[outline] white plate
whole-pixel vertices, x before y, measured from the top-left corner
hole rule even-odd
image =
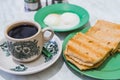
[[[61,54],[62,49],[62,45],[60,40],[55,34],[53,38],[51,41],[52,42],[56,42],[58,46],[57,45],[58,49],[57,52],[54,54],[52,58],[47,60],[47,62],[45,56],[43,54],[36,60],[32,62],[28,63],[20,63],[13,60],[11,55],[10,55],[7,47],[5,43],[4,45],[5,41],[4,37],[0,42],[0,69],[6,72],[17,75],[26,75],[36,73],[41,71],[49,67],[54,63],[55,63],[60,56]]]

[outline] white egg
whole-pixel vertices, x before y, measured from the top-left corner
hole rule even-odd
[[[54,28],[55,29],[64,29],[62,30],[67,29],[69,29],[77,25],[78,23],[79,25],[80,20],[78,15],[74,13],[68,12],[66,12],[62,14],[53,14],[55,13],[47,15],[44,20],[44,23],[50,27]]]
[[[60,15],[58,14],[50,14],[46,16],[44,20],[44,23],[49,26],[55,26],[59,25],[60,19]]]
[[[61,15],[61,20],[62,24],[67,25],[75,26],[76,25],[80,22],[79,16],[77,14],[69,12],[66,12]]]

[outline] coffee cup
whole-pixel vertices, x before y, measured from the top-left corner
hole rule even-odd
[[[34,60],[38,58],[39,56],[40,58],[41,53],[44,43],[48,41],[52,38],[54,34],[53,30],[47,27],[48,28],[41,29],[41,27],[38,23],[31,21],[19,21],[14,23],[10,25],[8,25],[8,26],[5,30],[4,34],[5,34],[6,41],[8,46],[9,51],[11,54],[14,60],[21,62],[29,62]],[[46,33],[49,32],[49,36],[45,36],[45,32]]]

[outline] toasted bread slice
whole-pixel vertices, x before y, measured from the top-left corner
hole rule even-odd
[[[92,68],[84,65],[82,65],[78,63],[74,60],[68,56],[66,56],[66,59],[77,67],[81,70],[85,70],[90,69]]]
[[[95,39],[92,38],[80,32],[78,33],[72,38],[68,41],[66,48],[64,52],[64,54],[68,56],[72,56],[76,58],[78,61],[79,59],[79,64],[85,65],[88,66],[92,66],[104,59],[110,52],[111,50],[112,49],[107,46],[101,43]]]
[[[87,35],[91,37],[101,41],[103,43],[107,45],[112,48],[113,48],[112,54],[113,53],[115,53],[120,46],[120,24],[117,24],[102,20],[98,20],[96,24],[87,31],[89,32],[86,32]]]
[[[73,64],[78,68],[81,70],[86,70],[90,69],[97,68],[101,65],[103,64],[101,63],[105,63],[104,62],[107,58],[109,55],[108,53],[107,57],[105,57],[102,61],[98,63],[93,66],[88,66],[80,64],[78,63],[80,62],[75,61],[75,59],[70,57],[70,56],[65,55],[66,59],[67,60]]]

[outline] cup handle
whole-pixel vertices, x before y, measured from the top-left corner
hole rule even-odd
[[[54,34],[54,32],[51,28],[47,27],[43,29],[42,30],[43,41],[46,42],[53,38]],[[45,35],[45,33],[46,33],[46,34]]]

